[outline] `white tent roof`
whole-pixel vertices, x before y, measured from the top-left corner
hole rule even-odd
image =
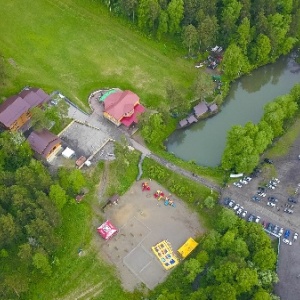
[[[67,147],[62,153],[62,154],[65,158],[69,158],[73,156],[75,153],[76,152],[71,149]]]

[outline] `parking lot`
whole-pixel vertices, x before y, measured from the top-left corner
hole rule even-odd
[[[281,227],[284,233],[281,235],[280,252],[278,264],[278,273],[280,281],[275,288],[276,293],[283,299],[291,300],[299,298],[300,264],[299,247],[299,240],[294,241],[294,234],[300,232],[300,203],[289,202],[287,198],[292,197],[297,201],[299,198],[299,191],[300,175],[299,171],[300,163],[298,150],[300,145],[300,136],[287,155],[278,159],[274,159],[273,164],[265,163],[260,166],[260,172],[257,172],[257,177],[253,177],[252,180],[246,183],[242,183],[240,187],[231,184],[222,192],[222,199],[228,197],[243,207],[243,211],[247,209],[246,221],[251,213],[254,216],[253,221],[259,216],[259,224],[265,222],[267,227],[269,223],[274,224],[272,232],[276,224],[278,226],[277,235]],[[291,245],[283,243],[284,235],[287,229],[291,232],[287,239],[293,243]],[[273,188],[267,187],[274,177],[281,181]],[[258,195],[259,187],[263,187],[265,195],[261,196]],[[239,178],[234,181],[239,182],[241,178]],[[258,197],[259,201],[253,197]],[[288,210],[293,211],[289,214]]]

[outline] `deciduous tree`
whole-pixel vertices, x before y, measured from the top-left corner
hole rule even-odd
[[[184,4],[183,0],[171,0],[168,6],[167,10],[169,18],[169,32],[172,34],[178,33],[180,30],[180,24],[183,18],[184,8]]]
[[[182,37],[183,45],[188,48],[188,52],[190,56],[191,51],[197,43],[198,39],[197,35],[197,31],[195,27],[191,24],[189,25],[184,27],[183,30]]]

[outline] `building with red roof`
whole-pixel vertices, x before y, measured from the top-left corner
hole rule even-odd
[[[124,91],[119,91],[111,94],[107,96],[107,97],[104,101],[104,110],[103,114],[105,118],[106,118],[118,126],[123,124],[128,127],[135,123],[138,123],[137,116],[145,111],[145,108],[140,104],[140,100],[138,96],[134,93],[128,90]]]
[[[30,110],[35,107],[41,106],[50,99],[49,95],[45,93],[42,89],[34,88],[27,88],[22,91],[17,95],[15,95],[9,98],[3,103],[0,106],[0,126],[5,129],[15,131],[22,127],[26,122],[30,120],[31,116]]]

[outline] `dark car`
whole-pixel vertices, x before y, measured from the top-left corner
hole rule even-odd
[[[284,237],[287,239],[290,235],[290,231],[288,228],[285,232]]]
[[[227,197],[223,199],[223,203],[226,205],[228,205],[230,203],[231,199]]]
[[[248,222],[253,222],[255,217],[254,215],[250,214],[248,218]]]
[[[262,224],[263,227],[266,228],[267,228],[268,223],[265,221],[263,221]]]
[[[288,200],[288,202],[297,203],[298,203],[298,200],[297,199],[293,197],[289,197]]]
[[[265,187],[258,187],[258,191],[261,192],[265,192],[266,188],[265,190]]]
[[[277,198],[273,196],[269,196],[268,198],[268,202],[269,201],[274,203],[279,201],[278,200]]]
[[[261,199],[261,198],[257,196],[253,196],[252,199],[254,201],[260,201]]]
[[[271,159],[267,158],[266,159],[265,157],[264,162],[269,164],[273,164],[273,161]]]
[[[267,230],[271,232],[274,226],[272,223],[269,223],[267,227]]]

